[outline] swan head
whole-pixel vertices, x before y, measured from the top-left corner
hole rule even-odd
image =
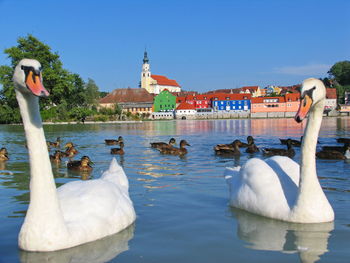
[[[31,59],[22,59],[15,68],[13,79],[15,86],[16,90],[24,94],[32,94],[36,96],[46,97],[49,96],[49,92],[45,89],[42,83],[41,64],[37,60]]]
[[[299,109],[295,117],[295,119],[299,124],[304,119],[312,108],[320,102],[324,100],[326,95],[326,89],[322,81],[318,79],[312,78],[304,80],[304,81],[300,90],[300,104]]]

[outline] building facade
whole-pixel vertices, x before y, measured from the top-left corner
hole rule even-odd
[[[177,107],[175,111],[175,118],[178,119],[194,119],[197,113],[197,112],[194,105],[186,102],[182,102]]]
[[[212,107],[214,111],[236,111],[234,112],[241,111],[250,111],[251,107],[251,95],[247,93],[248,94],[213,94],[211,101]]]
[[[145,50],[144,55],[142,68],[141,77],[141,88],[146,90],[150,93],[154,94],[158,94],[164,90],[166,89],[171,92],[181,92],[181,88],[179,84],[178,84],[176,80],[169,79],[165,76],[159,75],[152,75],[151,73],[149,61],[148,56],[146,51]]]
[[[127,88],[125,89],[116,89],[103,98],[99,102],[99,108],[114,108],[117,103],[120,106],[124,112],[130,112],[134,114],[138,113],[141,114],[143,113],[148,114],[152,113],[153,103],[153,95],[148,93],[146,90],[138,88]]]
[[[158,95],[154,97],[154,102],[153,111],[156,112],[163,112],[174,111],[176,107],[176,96],[175,96],[167,90],[162,90]]]

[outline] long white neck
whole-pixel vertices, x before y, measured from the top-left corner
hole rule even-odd
[[[303,218],[303,221],[310,219],[311,221],[316,217],[320,216],[325,216],[334,217],[333,209],[331,207],[322,189],[317,177],[316,166],[316,160],[315,158],[318,136],[322,121],[322,117],[324,106],[324,99],[313,106],[310,112],[302,141],[301,150],[300,178],[299,185],[299,191],[296,203],[293,209],[293,216],[297,218]]]
[[[32,238],[30,234],[27,239],[28,243],[35,242],[32,239],[40,238],[40,232],[55,232],[60,231],[64,233],[67,232],[65,226],[58,199],[50,161],[48,152],[39,109],[38,97],[28,94],[23,94],[16,90],[16,94],[19,105],[24,127],[29,154],[30,170],[30,202],[24,223],[21,230],[20,235],[25,232],[28,236],[28,232],[33,233]]]

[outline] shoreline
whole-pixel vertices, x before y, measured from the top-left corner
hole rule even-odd
[[[271,119],[290,119],[294,117],[249,117],[247,118],[199,118],[177,119],[151,119],[135,121],[86,121],[83,123],[79,121],[61,122],[43,122],[43,125],[68,125],[73,124],[71,125],[82,124],[82,125],[89,124],[122,124],[141,123],[145,122],[162,121],[176,121],[197,120],[219,120],[240,119]],[[350,118],[350,116],[346,115],[340,116],[328,116],[326,115],[322,117],[325,118]],[[0,124],[1,125],[24,125],[21,123],[14,123],[12,124]]]

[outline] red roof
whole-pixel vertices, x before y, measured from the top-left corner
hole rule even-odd
[[[335,88],[326,88],[326,98],[329,99],[337,99],[337,93]]]
[[[213,93],[215,94],[211,94],[211,99],[222,100],[250,100],[251,98],[251,94],[247,94],[241,93],[234,94],[218,93]]]
[[[173,86],[180,87],[180,85],[175,81],[177,80],[172,80],[167,78],[166,76],[156,75],[151,75],[151,77],[155,80],[156,80],[158,85],[169,86]]]
[[[186,97],[184,96],[180,96],[176,97],[176,103],[186,102],[184,101],[186,101]]]
[[[182,102],[176,109],[177,110],[195,110],[195,106],[192,104],[190,104],[186,102]]]
[[[153,102],[153,98],[154,96],[149,93],[144,89],[140,88],[127,88],[125,89],[116,89],[103,98],[99,99],[99,103],[113,103],[132,102]]]

